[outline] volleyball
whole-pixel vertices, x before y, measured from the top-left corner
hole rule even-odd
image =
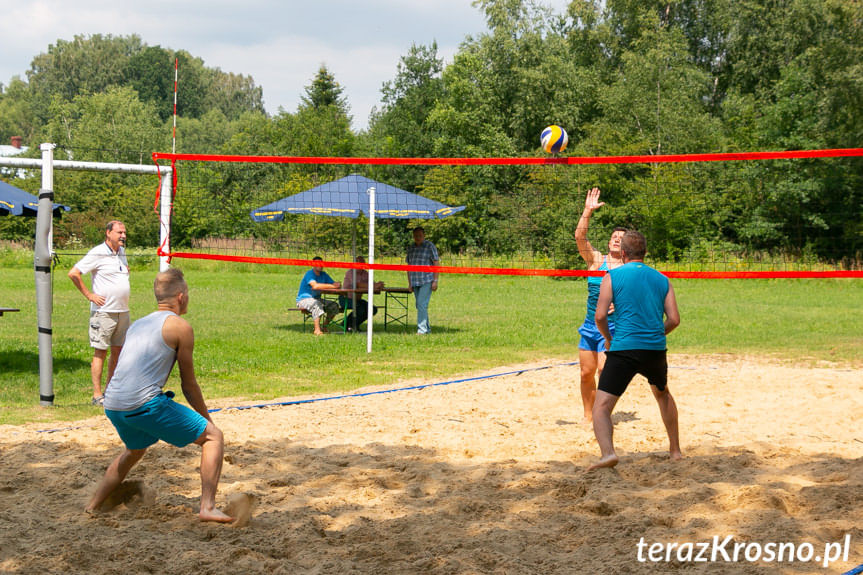
[[[557,125],[552,125],[545,128],[541,134],[541,147],[548,153],[558,153],[564,151],[568,143],[568,136],[565,130],[561,127]]]

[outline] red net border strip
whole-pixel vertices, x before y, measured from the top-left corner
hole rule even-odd
[[[397,165],[571,165],[679,162],[733,161],[819,158],[863,156],[863,148],[839,148],[834,149],[691,154],[646,155],[594,157],[477,158],[395,158],[264,156],[159,153],[153,153],[153,160],[158,165],[158,160],[170,160],[174,169],[174,193],[176,193],[176,167],[174,163],[179,160],[265,163]],[[669,278],[714,279],[863,278],[863,271],[828,270],[824,271],[751,271],[717,272],[662,271]],[[442,266],[417,270],[405,265],[366,264],[365,269],[404,271],[436,271],[440,273],[574,277],[597,276],[603,273],[584,270],[524,269],[514,268],[477,268]],[[312,266],[311,260],[304,260],[188,253],[184,252],[164,252],[160,247],[157,251],[159,256],[282,265]],[[360,268],[365,267],[343,262],[325,262],[330,268]]]
[[[606,272],[598,271],[563,269],[541,269],[435,266],[415,266],[399,264],[376,264],[281,258],[176,252],[166,253],[160,249],[158,255],[174,258],[199,259],[247,263],[311,267],[316,266],[347,269],[369,269],[387,271],[412,271],[457,274],[537,276],[558,277],[576,277],[603,276]],[[692,279],[753,279],[858,278],[863,278],[863,271],[828,270],[826,271],[733,271],[729,272],[661,271],[668,278]]]
[[[396,158],[261,156],[164,153],[153,153],[153,161],[164,160],[176,161],[180,160],[203,161],[312,164],[413,165],[578,165],[601,164],[657,163],[759,160],[794,159],[842,157],[856,157],[863,156],[863,148],[839,148],[837,149],[715,153],[693,154],[640,155],[593,157],[559,157],[503,158],[499,157],[475,158],[456,157],[452,158]]]

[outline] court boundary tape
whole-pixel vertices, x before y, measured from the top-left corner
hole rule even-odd
[[[556,367],[568,367],[579,364],[576,362],[568,362],[560,364],[529,368],[499,373],[426,384],[421,384],[403,387],[350,394],[346,394],[280,402],[276,402],[243,406],[209,409],[208,413],[214,413],[220,411],[241,410],[298,405],[332,400],[357,398],[405,391],[420,390],[427,388],[481,380],[513,375],[520,375],[524,373],[549,369]]]
[[[512,375],[520,375],[524,373],[544,370],[559,367],[570,367],[580,364],[576,361],[557,364],[486,375],[458,379],[447,381],[365,392],[287,401],[258,404],[246,406],[234,406],[222,408],[216,408],[208,410],[209,414],[220,411],[241,410],[298,405],[333,400],[358,398],[404,391],[421,390],[427,388],[483,380]],[[671,369],[695,370],[699,368],[684,366],[667,366]],[[705,369],[718,369],[711,367]]]
[[[297,400],[256,404],[244,406],[233,406],[209,409],[207,413],[215,413],[223,411],[239,411],[253,409],[259,409],[271,407],[280,407],[313,403],[333,400],[358,398],[404,391],[419,390],[459,383],[463,383],[512,375],[520,375],[524,373],[539,371],[559,367],[569,367],[579,365],[579,361],[575,361],[538,367],[522,369],[499,373],[425,384],[416,385],[366,392],[319,397]],[[76,426],[62,428],[38,430],[35,433],[52,433],[86,428],[89,426]],[[668,366],[669,369],[693,370],[698,369],[719,369],[715,367],[698,368],[689,366]]]
[[[862,573],[863,573],[863,563],[861,563],[861,564],[854,568],[842,574],[843,575],[858,575]]]

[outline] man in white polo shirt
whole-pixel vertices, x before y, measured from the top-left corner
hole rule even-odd
[[[71,280],[90,303],[91,310],[89,328],[90,345],[95,349],[91,367],[91,376],[93,388],[93,405],[101,405],[104,398],[101,387],[101,382],[104,364],[110,347],[110,356],[106,383],[107,387],[113,375],[129,324],[129,299],[130,295],[129,268],[125,253],[126,231],[124,224],[118,221],[109,221],[106,227],[106,241],[94,248],[71,269],[68,275]],[[91,272],[92,282],[92,290],[88,289],[81,277]]]

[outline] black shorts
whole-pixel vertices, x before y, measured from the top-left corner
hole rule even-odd
[[[667,384],[667,367],[666,350],[626,350],[622,351],[606,351],[606,361],[599,379],[598,389],[605,392],[619,397],[623,394],[634,376],[640,374],[647,378],[650,385],[656,386],[659,391],[664,391]]]

